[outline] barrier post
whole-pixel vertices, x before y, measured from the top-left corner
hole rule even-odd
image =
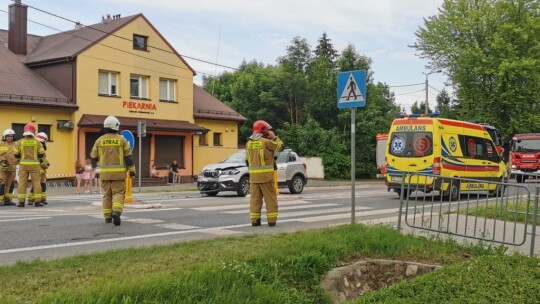
[[[132,190],[132,179],[129,173],[129,171],[126,171],[127,176],[126,177],[126,191],[125,196],[124,203],[133,203]]]

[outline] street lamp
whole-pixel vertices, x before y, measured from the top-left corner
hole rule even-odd
[[[428,111],[428,86],[429,88],[428,81],[428,76],[432,74],[439,73],[443,72],[441,71],[443,70],[435,70],[428,73],[423,73],[426,75],[425,86],[425,113],[426,115],[429,114]]]

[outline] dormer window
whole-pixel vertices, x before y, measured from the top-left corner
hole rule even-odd
[[[137,50],[147,51],[147,43],[148,37],[139,35],[133,35],[133,47],[136,51]]]

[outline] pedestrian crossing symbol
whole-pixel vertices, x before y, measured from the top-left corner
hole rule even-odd
[[[360,70],[356,71],[343,72],[338,74],[338,87],[337,96],[338,108],[364,107],[366,102],[365,95],[365,87],[366,70]]]

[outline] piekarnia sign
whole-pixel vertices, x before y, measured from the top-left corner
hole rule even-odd
[[[132,113],[155,114],[154,113],[157,109],[156,105],[152,103],[139,102],[131,101],[123,101],[122,105],[124,109],[125,108],[129,109],[129,112]]]

